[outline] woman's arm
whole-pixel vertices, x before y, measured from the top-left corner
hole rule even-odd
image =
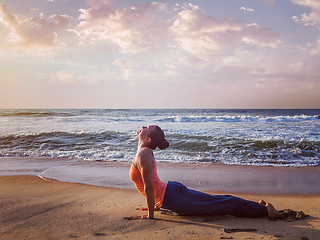
[[[153,176],[153,172],[154,162],[152,153],[151,149],[144,149],[140,151],[138,158],[138,166],[139,166],[143,181],[144,181],[144,189],[146,197],[147,202],[148,210],[149,213],[147,217],[150,218],[154,218],[154,212],[155,200],[154,195]]]

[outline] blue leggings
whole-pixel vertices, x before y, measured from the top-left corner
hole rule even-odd
[[[181,215],[192,216],[199,215],[197,216],[202,216],[227,215],[231,215],[239,217],[249,217],[253,218],[266,217],[268,214],[267,208],[255,202],[243,199],[229,195],[212,195],[189,189],[182,184],[181,183],[169,181],[166,189],[163,203],[162,208],[168,209]]]

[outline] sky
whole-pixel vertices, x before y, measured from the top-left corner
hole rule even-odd
[[[169,0],[158,1],[136,0],[0,0],[0,108],[320,108],[320,0],[195,0],[191,1]]]

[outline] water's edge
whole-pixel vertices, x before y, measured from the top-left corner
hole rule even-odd
[[[212,163],[213,164],[185,163],[169,163],[157,162],[158,173],[162,181],[178,181],[193,189],[204,191],[211,191],[237,193],[280,194],[320,194],[319,183],[320,185],[320,167],[273,167],[228,165]],[[126,162],[93,162],[74,159],[54,158],[26,158],[0,157],[0,175],[34,175],[45,178],[54,179],[60,181],[82,183],[92,185],[129,189],[133,189],[134,185],[129,178],[129,171],[130,163]]]

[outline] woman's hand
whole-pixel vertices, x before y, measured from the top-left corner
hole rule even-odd
[[[136,216],[128,217],[124,217],[124,219],[129,220],[145,219],[153,219],[155,218],[151,218],[147,215],[143,215],[141,216]]]
[[[135,219],[154,219],[152,218],[151,218],[147,215],[141,215],[143,216],[138,216],[132,217]]]
[[[143,207],[139,207],[141,208],[136,208],[136,210],[147,211],[148,211],[148,208],[146,207],[147,208]],[[154,211],[158,211],[161,209],[159,207],[155,207],[154,210]]]

